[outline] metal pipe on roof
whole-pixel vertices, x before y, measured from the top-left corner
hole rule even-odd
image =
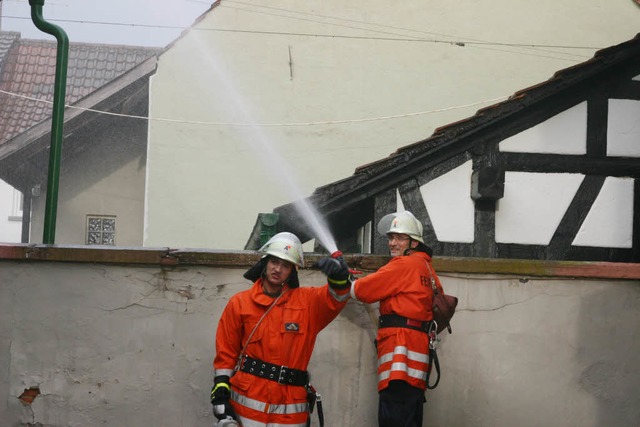
[[[53,244],[55,240],[56,219],[61,156],[63,136],[64,112],[65,103],[69,42],[66,32],[60,27],[43,19],[42,10],[45,0],[29,0],[32,20],[36,27],[46,33],[53,35],[57,41],[57,52],[52,121],[51,140],[49,158],[49,164],[43,238],[43,244]]]

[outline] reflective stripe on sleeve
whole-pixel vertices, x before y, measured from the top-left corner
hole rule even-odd
[[[231,377],[234,373],[234,369],[215,369],[214,372],[214,376],[219,376],[223,375]]]
[[[329,286],[329,291],[331,295],[335,300],[339,302],[343,302],[349,298],[349,293],[341,294],[343,295],[337,294],[335,290]]]
[[[352,284],[349,292],[352,299],[358,300],[355,293],[355,285],[357,282],[357,280],[355,280]]]

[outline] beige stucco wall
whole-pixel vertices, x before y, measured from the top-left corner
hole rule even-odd
[[[86,229],[87,215],[116,217],[116,246],[142,246],[144,207],[144,195],[146,167],[146,123],[142,121],[115,119],[108,118],[94,123],[90,128],[94,131],[88,135],[71,137],[80,138],[81,148],[71,156],[64,155],[61,165],[57,215],[55,234],[55,243],[82,245],[86,244]],[[30,243],[42,243],[47,189],[46,183],[42,183],[40,195],[33,198]]]
[[[211,425],[213,421],[208,396],[212,380],[211,372],[215,327],[229,296],[250,286],[241,276],[246,267],[130,265],[16,260],[0,258],[0,424],[10,426],[25,425],[64,426],[80,425],[177,426]],[[439,349],[443,377],[437,389],[427,393],[425,426],[628,426],[640,423],[639,375],[640,284],[638,280],[581,280],[557,277],[536,278],[523,275],[486,275],[441,272],[445,289],[461,299],[453,324],[454,334],[443,336]],[[370,427],[376,424],[376,363],[372,314],[376,309],[351,301],[338,318],[320,334],[310,367],[316,387],[323,396],[326,426]],[[301,271],[304,286],[323,284],[323,276],[313,269]],[[41,394],[27,407],[17,399],[29,387],[39,387]]]
[[[413,1],[393,2],[353,0],[327,1],[255,0],[240,3],[224,0],[160,57],[158,69],[151,82],[150,116],[173,121],[150,121],[144,246],[203,247],[242,249],[259,212],[271,212],[275,207],[309,195],[315,188],[353,174],[355,167],[386,157],[396,149],[429,137],[435,128],[472,115],[492,102],[476,103],[509,96],[517,91],[549,79],[554,72],[590,59],[595,51],[635,37],[640,11],[634,1],[523,1],[503,0],[488,2]],[[503,43],[523,44],[528,46],[507,46]],[[254,122],[270,126],[246,126]],[[465,41],[464,47],[450,42]],[[448,108],[476,104],[465,108]]]

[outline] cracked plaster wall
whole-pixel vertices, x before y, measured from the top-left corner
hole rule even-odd
[[[3,261],[0,266],[0,424],[10,426],[42,425],[49,426],[128,425],[182,426],[213,425],[208,399],[216,322],[230,295],[248,287],[240,269],[197,267],[167,269],[154,267]],[[428,392],[424,426],[491,426],[502,425],[537,426],[623,426],[640,424],[639,372],[640,288],[638,281],[604,281],[537,279],[441,274],[446,290],[460,298],[459,310],[453,321],[454,335],[443,335],[439,350],[443,379],[436,390]],[[341,315],[319,336],[310,368],[317,389],[323,396],[326,425],[360,427],[376,425],[376,359],[373,345],[375,308],[351,301]],[[321,284],[324,276],[306,269],[301,273],[303,285]],[[17,398],[30,387],[38,387],[40,392],[31,405],[23,405]]]

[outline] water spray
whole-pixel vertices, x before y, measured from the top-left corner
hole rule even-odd
[[[215,61],[210,49],[204,44],[199,36],[195,39],[201,46],[202,51],[206,53],[204,57],[217,79],[224,84],[229,102],[227,104],[233,107],[232,110],[240,114],[244,121],[251,124],[245,129],[250,133],[245,140],[266,160],[261,162],[269,176],[278,177],[274,180],[279,187],[287,189],[295,201],[294,207],[306,221],[312,230],[316,239],[327,249],[329,253],[337,252],[337,246],[329,231],[328,227],[321,215],[308,199],[304,199],[304,194],[298,186],[298,181],[293,177],[291,172],[292,168],[286,162],[281,153],[277,151],[269,136],[255,121],[249,107],[249,103],[245,102],[235,85],[221,67],[219,63]]]

